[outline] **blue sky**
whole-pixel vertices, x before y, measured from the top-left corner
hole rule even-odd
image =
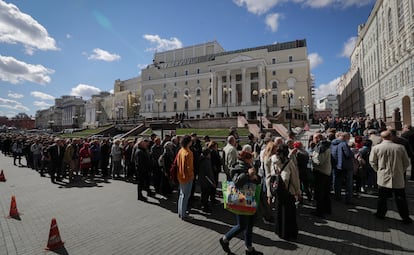
[[[335,92],[334,87],[338,80],[349,68],[349,56],[355,44],[358,25],[366,22],[375,0],[141,0],[69,0],[65,1],[47,0],[0,0],[0,116],[12,117],[21,111],[34,116],[37,110],[47,108],[54,104],[54,99],[64,95],[73,95],[82,96],[86,99],[100,91],[112,91],[115,79],[126,80],[140,75],[140,69],[151,63],[155,51],[163,51],[217,40],[225,50],[234,50],[305,38],[307,40],[311,71],[315,78],[317,98],[323,96],[331,92]]]

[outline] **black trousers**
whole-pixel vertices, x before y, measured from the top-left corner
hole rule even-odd
[[[409,214],[407,202],[404,188],[400,189],[394,189],[382,187],[379,187],[379,196],[377,206],[377,215],[381,217],[384,217],[388,209],[387,206],[387,202],[388,198],[391,198],[393,193],[394,193],[395,201],[396,201],[397,209],[400,215],[403,220],[409,218]]]
[[[326,175],[321,173],[317,171],[314,171],[314,182],[315,190],[316,212],[321,215],[326,214],[330,214],[331,212],[331,200],[330,196],[331,180],[331,176]]]

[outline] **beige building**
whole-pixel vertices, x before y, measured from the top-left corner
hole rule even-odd
[[[135,118],[139,116],[140,112],[140,107],[141,83],[141,76],[123,81],[119,80],[116,80],[114,86],[114,92],[112,112],[111,115],[113,120],[118,120]]]
[[[253,119],[260,115],[260,112],[267,115],[274,115],[283,107],[288,108],[288,99],[282,97],[282,91],[291,89],[294,93],[290,100],[290,107],[300,109],[305,105],[311,105],[311,82],[309,61],[307,57],[306,39],[232,51],[226,51],[215,41],[154,54],[154,63],[142,70],[142,89],[140,114],[148,118],[167,118],[178,115],[183,115],[189,118],[200,118],[208,116],[222,117],[243,114],[248,118]]]
[[[412,124],[413,113],[414,85],[414,0],[403,0],[389,1],[377,0],[365,25],[360,26],[357,44],[351,58],[352,65],[356,64],[361,76],[365,106],[365,112],[374,118],[381,119],[386,121],[390,119],[394,110],[398,107],[401,111],[403,124]],[[355,67],[351,67],[351,72],[355,71]]]
[[[110,93],[108,92],[102,92],[96,95],[92,95],[90,99],[86,101],[85,106],[85,121],[83,124],[84,127],[93,128],[106,124],[108,120],[108,112],[112,112],[112,106],[108,107],[104,107],[104,103],[103,103],[105,98],[110,97]]]

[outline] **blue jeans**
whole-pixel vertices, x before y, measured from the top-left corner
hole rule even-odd
[[[178,203],[178,214],[180,218],[186,216],[186,213],[188,205],[189,198],[191,194],[191,192],[193,181],[189,181],[189,182],[182,184],[181,182],[179,186],[180,188],[180,193]]]
[[[233,226],[232,229],[225,234],[226,239],[230,241],[233,237],[237,235],[241,232],[243,231],[244,237],[245,246],[247,247],[251,247],[252,245],[252,232],[254,223],[255,215],[236,215],[236,217],[237,225]]]

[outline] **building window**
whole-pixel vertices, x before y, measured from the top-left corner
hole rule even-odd
[[[293,69],[289,69],[289,73],[292,74],[293,74]]]
[[[272,106],[277,106],[277,95],[272,95]]]
[[[166,88],[166,84],[164,82],[163,87],[164,88]]]
[[[201,73],[200,72],[200,69],[198,67],[197,69],[197,74]]]
[[[174,84],[175,88],[177,85],[177,83],[175,81]]]
[[[222,76],[222,83],[226,83],[227,81],[227,77],[226,76]]]
[[[278,85],[276,81],[273,81],[272,84],[272,89],[277,89],[277,85]]]
[[[173,107],[174,111],[177,111],[177,102],[174,102]]]
[[[185,81],[185,85],[188,85],[188,81]]]
[[[240,74],[236,74],[236,81],[242,81],[242,75]]]
[[[164,77],[165,79],[167,75],[165,74],[167,73],[164,73]]]
[[[292,62],[293,60],[293,56],[289,56],[289,62]]]
[[[199,100],[198,98],[196,103],[197,105],[197,110],[199,110],[201,106],[200,98]]]
[[[276,58],[273,58],[272,60],[272,64],[276,64]]]
[[[397,7],[398,23],[398,27],[401,28],[404,26],[404,4],[402,0],[397,0]]]
[[[151,80],[151,76],[148,76],[148,80]]]
[[[392,14],[391,9],[389,9],[388,14],[388,38],[390,43],[393,39],[393,29],[392,18]]]
[[[163,106],[163,112],[166,112],[166,103],[164,101]]]
[[[174,77],[177,77],[177,72],[174,72]]]
[[[272,71],[272,75],[275,76],[276,76],[276,71]]]
[[[178,92],[174,91],[174,96],[172,97],[177,98],[177,93]]]
[[[201,83],[200,82],[200,80],[197,80],[197,84]]]
[[[250,76],[250,80],[257,80],[258,78],[258,72],[253,72],[255,73],[251,73]]]
[[[187,96],[189,95],[189,91],[187,89],[184,94]]]
[[[188,70],[185,70],[185,74],[187,77],[188,74]]]
[[[210,86],[209,91],[209,95],[211,95],[211,91],[212,91]]]
[[[168,93],[164,92],[163,97],[164,100],[168,99],[167,98],[167,94]]]
[[[199,96],[201,95],[201,90],[199,89],[196,90],[196,95]]]

